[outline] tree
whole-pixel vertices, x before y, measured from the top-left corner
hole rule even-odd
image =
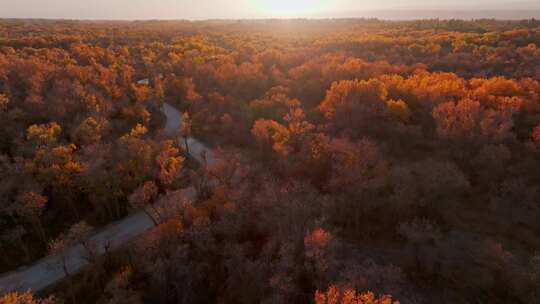
[[[110,296],[110,298],[107,303],[110,304],[142,304],[143,302],[139,293],[133,290],[130,286],[130,281],[134,275],[132,267],[126,267],[120,271],[121,272],[116,273],[112,279],[105,288],[105,292]]]
[[[193,122],[188,112],[184,112],[182,115],[182,121],[180,129],[180,134],[184,140],[184,146],[188,155],[190,154],[189,149],[189,144],[188,146],[189,139],[192,135]]]
[[[201,101],[202,97],[197,91],[193,78],[173,77],[169,75],[166,78],[164,82],[165,84],[165,94],[166,98],[174,104],[179,105],[185,103],[190,106],[197,104],[197,102]]]
[[[50,241],[48,245],[48,250],[49,254],[59,254],[61,258],[63,272],[64,272],[65,277],[68,277],[70,274],[69,270],[67,266],[67,257],[65,253],[66,249],[67,251],[68,245],[67,243],[62,236],[59,237]]]
[[[153,206],[154,201],[158,194],[158,188],[153,181],[148,181],[134,191],[128,198],[129,202],[134,209],[142,209],[146,213],[156,226],[160,223],[160,214],[158,210]],[[151,206],[152,212],[147,208]]]
[[[85,257],[89,263],[94,263],[99,253],[97,251],[96,245],[90,238],[94,230],[95,229],[84,221],[82,221],[71,226],[65,238],[70,245],[74,245],[81,244],[85,252]]]
[[[433,110],[433,116],[437,123],[437,133],[442,137],[448,137],[452,138],[461,137],[463,138],[475,136],[478,132],[477,127],[480,120],[482,110],[479,102],[471,99],[464,99],[457,103],[449,102],[441,104]]]
[[[335,242],[332,235],[328,232],[321,228],[318,228],[309,233],[304,237],[305,257],[306,259],[305,266],[310,276],[311,280],[313,280],[316,286],[322,286],[325,282],[324,278],[328,276],[328,273],[336,267],[336,262],[333,258],[331,250],[331,246]]]
[[[260,148],[264,150],[266,146],[271,146],[274,151],[282,155],[288,155],[291,151],[289,146],[290,134],[289,130],[284,126],[276,122],[271,120],[259,119],[255,123],[251,131],[256,140],[259,144]]]
[[[389,100],[387,103],[387,113],[392,117],[403,123],[408,123],[410,120],[412,115],[407,104],[402,100]]]
[[[49,243],[49,252],[52,254],[58,254],[61,258],[63,270],[66,277],[69,277],[71,274],[68,267],[67,262],[69,250],[70,249],[77,245],[81,245],[84,250],[84,257],[90,262],[94,262],[97,255],[95,244],[90,239],[91,233],[93,232],[93,228],[84,221],[75,224],[70,227],[66,234],[62,234],[58,237]]]
[[[61,133],[62,129],[56,122],[52,122],[47,124],[33,125],[28,128],[26,134],[27,139],[32,141],[38,145],[50,145],[55,144],[57,140],[60,133]]]
[[[360,80],[349,80],[334,82],[331,87],[327,92],[324,100],[319,106],[319,110],[323,113],[327,120],[331,122],[338,130],[347,129],[359,129],[359,131],[364,131],[368,128],[373,127],[380,123],[379,119],[384,116],[386,108],[386,101],[388,94],[387,88],[383,82],[374,79],[366,81]]]
[[[480,149],[472,161],[472,166],[473,164],[479,182],[487,186],[501,181],[500,179],[504,178],[508,168],[508,165],[512,158],[512,152],[506,145],[500,144],[497,145],[489,144]]]
[[[61,303],[57,300],[52,296],[45,299],[37,299],[29,291],[24,293],[11,292],[4,295],[0,298],[0,304],[50,304]]]
[[[441,211],[449,208],[445,203],[453,203],[453,200],[459,198],[468,192],[471,186],[468,176],[463,173],[455,164],[447,160],[441,161],[430,159],[426,159],[418,162],[393,167],[390,173],[390,178],[394,193],[392,198],[402,213],[414,206],[426,206],[437,207]]]
[[[416,263],[415,264],[416,269],[429,268],[428,263],[429,262],[434,260],[426,258],[425,251],[431,249],[428,247],[434,247],[437,241],[442,237],[439,229],[428,220],[415,218],[412,222],[402,223],[398,226],[397,230],[399,234],[408,240],[409,244],[408,244],[412,249],[413,253],[412,253]]]
[[[23,240],[24,235],[27,233],[23,226],[18,225],[18,226],[6,231],[1,235],[2,239],[8,242],[16,242],[18,245],[22,250],[24,252],[25,262],[28,262],[30,258],[30,254],[27,246]]]
[[[296,99],[291,99],[287,94],[289,93],[287,87],[279,86],[271,89],[265,94],[264,98],[254,100],[249,103],[250,110],[252,111],[254,116],[258,118],[271,119],[276,121],[282,119],[286,115],[290,108],[300,106],[300,101]]]
[[[288,124],[285,126],[273,120],[260,119],[255,122],[251,132],[262,149],[271,145],[274,151],[283,156],[287,156],[291,154],[295,155],[299,153],[304,149],[304,145],[308,145],[311,135],[311,131],[316,127],[306,120],[304,112],[296,102],[290,106],[289,111],[285,116],[284,121]]]
[[[9,104],[9,100],[7,96],[3,94],[0,94],[0,112],[8,110],[7,109]]]
[[[152,139],[147,138],[148,128],[138,123],[129,133],[122,136],[118,141],[113,151],[115,154],[115,173],[119,179],[121,190],[125,193],[131,193],[137,187],[147,180],[154,178],[155,175],[153,171],[156,167],[156,150],[155,144]]]
[[[534,128],[532,133],[531,135],[532,139],[535,144],[540,145],[540,124]]]
[[[108,123],[106,119],[95,117],[88,117],[75,129],[74,136],[77,142],[83,145],[87,145],[99,142],[103,138],[104,132],[108,127]]]
[[[332,174],[328,187],[334,191],[344,191],[351,192],[367,190],[371,188],[375,188],[380,184],[386,170],[386,164],[377,144],[369,139],[365,138],[356,143],[354,143],[344,138],[333,139],[330,145],[330,149],[332,157]]]
[[[53,147],[43,146],[37,149],[36,154],[33,160],[27,164],[27,171],[32,173],[38,182],[52,191],[51,195],[57,196],[57,202],[65,203],[72,211],[79,220],[80,214],[76,197],[78,191],[77,187],[78,183],[78,179],[85,170],[85,165],[78,160],[77,147],[73,144],[59,146]]]
[[[31,191],[20,194],[18,198],[18,204],[17,213],[26,218],[29,219],[37,230],[38,234],[45,245],[47,243],[47,239],[45,231],[42,222],[41,217],[45,209],[48,199],[47,197],[35,192]]]
[[[185,158],[179,155],[179,150],[174,146],[174,142],[170,140],[161,143],[161,147],[156,158],[157,163],[159,168],[158,178],[162,185],[168,186],[172,185],[181,175]]]
[[[288,144],[292,153],[299,153],[302,149],[303,145],[308,144],[306,139],[312,134],[310,133],[315,127],[314,125],[307,121],[304,112],[300,106],[291,106],[288,113],[285,115],[284,119],[288,124],[289,140]]]
[[[64,276],[68,279],[69,285],[69,290],[73,303],[77,303],[75,293],[73,282],[70,276],[72,275],[68,266],[68,258],[78,258],[77,254],[83,254],[82,258],[86,258],[89,263],[94,263],[96,259],[97,253],[95,245],[96,245],[90,238],[93,228],[83,221],[76,224],[72,225],[66,234],[62,234],[55,239],[49,242],[49,253],[59,256],[64,274]],[[81,245],[84,251],[82,252],[75,252],[75,256],[70,254],[72,249],[77,245]]]
[[[456,103],[452,102],[442,103],[433,109],[433,117],[437,124],[437,132],[440,137],[461,140],[466,140],[471,143],[474,140],[487,140],[493,142],[500,142],[513,137],[512,130],[514,125],[513,121],[511,108],[505,107],[501,109],[489,109],[482,106],[479,101],[468,99],[463,99]]]
[[[227,150],[219,149],[215,152],[216,160],[213,165],[208,168],[209,174],[217,181],[217,185],[225,187],[232,190],[236,187],[241,187],[242,183],[246,178],[248,174],[249,168],[247,168],[242,163],[241,153],[236,150]]]
[[[379,298],[375,296],[372,292],[359,293],[355,290],[351,288],[345,287],[338,287],[333,285],[328,288],[326,292],[317,290],[315,294],[314,300],[316,304],[399,304],[399,301],[393,301],[391,296],[385,295]]]

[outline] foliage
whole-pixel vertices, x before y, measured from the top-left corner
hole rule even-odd
[[[539,21],[429,20],[402,22],[351,20],[327,20],[88,22],[28,20],[0,20],[0,66],[0,188],[1,270],[9,270],[46,254],[46,244],[61,254],[70,246],[81,244],[91,253],[88,235],[96,228],[141,209],[150,215],[156,226],[117,257],[120,268],[98,263],[111,274],[109,282],[99,282],[91,293],[103,303],[395,303],[394,297],[402,303],[535,303],[539,301],[539,174],[534,168],[540,167],[540,25]],[[165,117],[161,111],[164,101],[177,109],[184,122],[173,137],[164,135]],[[188,150],[194,150],[192,137],[219,148],[207,162],[198,165]],[[10,295],[9,301],[35,301],[29,294]]]

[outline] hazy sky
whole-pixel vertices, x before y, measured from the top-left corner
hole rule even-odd
[[[0,0],[0,18],[57,18],[80,19],[186,19],[237,18],[290,17],[347,17],[360,16],[362,11],[391,9],[424,10],[540,10],[540,0]]]

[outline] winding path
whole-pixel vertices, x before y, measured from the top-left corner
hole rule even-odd
[[[77,245],[66,250],[63,255],[50,255],[38,261],[30,266],[20,268],[12,272],[7,273],[0,276],[0,295],[13,291],[23,292],[29,290],[33,292],[38,292],[57,283],[66,277],[63,267],[63,256],[65,259],[68,273],[73,274],[77,273],[90,263],[85,258],[85,250],[81,245]],[[106,249],[113,250],[118,248],[150,229],[154,226],[152,221],[144,212],[140,211],[129,216],[102,229],[89,239],[96,247],[98,254],[104,254]],[[188,142],[190,153],[197,161],[202,162],[204,153],[207,163],[210,165],[215,162],[215,157],[213,152],[203,144],[195,139],[189,137]],[[175,135],[177,131],[182,123],[182,118],[180,112],[170,105],[165,103],[162,110],[167,117],[165,131],[170,135]],[[195,195],[191,192],[190,197]]]

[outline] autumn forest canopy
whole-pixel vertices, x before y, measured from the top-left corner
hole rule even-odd
[[[71,246],[81,245],[90,266],[37,293],[9,293],[0,298],[0,303],[314,303],[318,304],[471,303],[540,303],[540,135],[540,21],[434,20],[393,22],[370,19],[300,20],[95,22],[20,20],[0,20],[0,273],[15,271],[53,253],[63,256]],[[152,220],[153,228],[118,249],[98,254],[88,237],[141,210]],[[173,132],[166,132],[165,104],[181,113],[183,124]],[[213,150],[212,159],[194,153],[188,139],[195,138]]]

